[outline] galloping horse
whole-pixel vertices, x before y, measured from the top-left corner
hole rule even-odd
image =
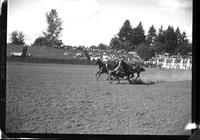
[[[111,71],[109,75],[109,79],[112,75],[115,79],[114,80],[119,78],[116,77],[123,78],[126,76],[126,75],[123,69],[120,69],[116,71]],[[137,76],[135,79],[136,80],[138,80],[136,79],[140,77],[140,72],[142,72],[146,70],[144,68],[140,68],[138,65],[137,67],[132,69],[132,73],[130,74],[129,78],[134,78],[134,75],[136,72]]]
[[[132,77],[134,77],[134,73],[138,73],[137,74],[136,81],[138,77],[139,79],[140,75],[140,71],[141,72],[145,71],[145,69],[138,66],[135,68],[133,68],[132,73],[132,75],[131,73]]]
[[[121,60],[118,66],[115,70],[111,72],[109,77],[112,76],[113,76],[115,77],[114,81],[115,80],[117,79],[119,84],[120,82],[119,77],[124,78],[122,77],[126,76],[128,81],[129,81],[130,84],[131,82],[130,78],[134,77],[134,73],[137,73],[137,76],[135,80],[138,80],[136,79],[140,76],[140,72],[145,71],[145,70],[144,68],[140,68],[138,65],[136,68],[134,68],[130,65],[125,62],[126,61]]]
[[[100,70],[96,73],[95,78],[98,80],[100,76],[100,75],[104,73],[109,75],[108,68],[107,70],[106,64],[104,64],[100,59],[97,59],[96,63],[95,61],[95,65],[98,65],[99,69]],[[98,74],[98,78],[97,76]]]
[[[117,79],[119,84],[120,82],[119,78],[122,72],[121,68],[123,68],[124,74],[122,74],[126,76],[128,81],[130,82],[128,83],[131,83],[130,76],[130,75],[135,76],[133,74],[133,70],[132,66],[128,65],[124,60],[121,60],[118,65],[112,73],[111,71],[111,75],[113,73],[115,73],[115,79],[113,80]]]
[[[110,71],[114,70],[114,68],[116,68],[118,64],[119,63],[114,62],[116,61],[113,61],[109,60],[111,61],[106,61],[106,63],[104,63],[100,60],[102,59],[97,59],[97,62],[96,60],[95,65],[98,65],[99,69],[99,70],[96,74],[95,78],[98,80],[101,74],[106,74],[110,75],[109,72]],[[106,79],[109,80],[110,76]]]
[[[109,71],[111,71],[115,69],[118,65],[118,62],[117,62],[113,60],[108,60],[104,63],[106,63],[106,66]]]

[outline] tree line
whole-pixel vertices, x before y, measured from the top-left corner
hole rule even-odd
[[[149,29],[147,35],[145,35],[145,31],[144,30],[141,21],[134,29],[131,25],[129,20],[126,20],[123,25],[120,29],[118,33],[111,39],[110,43],[110,47],[113,49],[123,49],[129,51],[136,51],[143,59],[147,60],[157,54],[169,53],[169,54],[173,55],[177,54],[186,55],[187,53],[192,51],[192,46],[189,42],[187,38],[186,33],[180,31],[179,27],[178,26],[175,30],[173,26],[167,26],[169,27],[165,30],[164,31],[162,24],[161,26],[158,30],[158,33],[156,30],[154,26],[152,25]]]
[[[102,43],[97,46],[90,46],[91,48],[104,49],[104,50],[109,49],[120,50],[122,49],[128,51],[136,51],[139,55],[139,56],[145,60],[147,60],[152,57],[156,54],[168,53],[172,55],[177,54],[186,55],[187,53],[192,51],[192,46],[189,42],[187,38],[186,33],[180,31],[179,26],[175,30],[173,26],[169,26],[165,31],[161,25],[157,32],[153,24],[149,29],[146,36],[141,22],[135,27],[133,27],[128,19],[126,19],[119,31],[110,41],[108,46]],[[59,39],[61,35],[62,29],[63,31],[62,25],[63,21],[59,17],[56,9],[52,9],[51,11],[46,13],[47,30],[40,36],[36,38],[33,44],[35,46],[45,46],[58,48],[67,47],[71,47],[63,44],[62,40]],[[11,43],[13,44],[24,45],[24,36],[25,36],[22,32],[14,31],[11,35]],[[83,50],[84,46],[80,46]]]

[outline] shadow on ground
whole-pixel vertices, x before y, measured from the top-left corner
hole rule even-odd
[[[133,80],[132,81],[131,83],[127,82],[122,82],[124,83],[120,82],[122,81],[121,79],[119,84],[129,84],[140,85],[152,85],[158,83],[166,82],[167,81],[157,80],[154,81],[150,80],[146,80],[138,79],[136,80],[137,79]],[[110,81],[110,83],[113,83],[115,81]],[[118,84],[117,82],[116,80],[116,84]]]
[[[152,85],[158,82],[152,81],[146,81],[139,79],[135,80],[133,80],[131,84],[135,84],[144,85]]]

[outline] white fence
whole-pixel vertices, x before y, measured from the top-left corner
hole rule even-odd
[[[186,59],[182,58],[170,58],[166,57],[162,59],[157,59],[156,62],[156,64],[161,66],[161,68],[174,69],[191,69],[192,67],[192,59],[190,58],[184,58]]]

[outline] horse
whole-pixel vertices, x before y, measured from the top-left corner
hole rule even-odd
[[[104,63],[106,63],[106,66],[109,71],[111,71],[115,69],[118,65],[118,62],[117,62],[113,60],[108,60]]]
[[[131,83],[130,76],[131,75],[133,70],[132,66],[128,65],[124,60],[121,60],[118,65],[116,69],[115,70],[115,71],[119,70],[120,67],[122,67],[125,73],[125,77],[126,76],[128,81],[130,82],[128,83]],[[117,78],[119,84],[120,80],[119,82],[119,76],[115,77]],[[117,72],[118,74],[117,75],[121,72]]]
[[[125,71],[121,69],[120,71],[120,69],[116,71],[111,71],[109,77],[110,80],[112,76],[113,77],[115,78],[113,79],[112,77],[112,80],[117,80],[116,79],[118,80],[118,83],[120,83],[119,80],[119,78],[122,78],[127,77],[125,72],[123,72]],[[140,77],[140,72],[145,71],[145,69],[144,68],[140,68],[139,66],[135,68],[133,68],[132,72],[129,77],[130,78],[134,78],[134,75],[136,72],[137,76],[135,79],[136,80],[138,80],[136,79]]]
[[[140,77],[140,73],[144,71],[145,71],[145,69],[138,66],[137,67],[132,69],[132,74],[131,75],[132,77],[130,78],[134,77],[134,73],[137,73],[137,76],[135,80],[138,80],[136,79]]]
[[[100,70],[96,73],[95,78],[97,80],[98,80],[101,74],[108,74],[109,76],[108,68],[107,70],[106,64],[104,64],[100,59],[97,59],[96,63],[95,61],[95,65],[98,65],[99,69]],[[97,76],[98,76],[98,77],[97,78]]]
[[[126,75],[123,69],[119,70],[121,69],[114,71],[116,70],[114,70],[109,73],[108,81],[109,80],[115,80],[119,78],[124,78]]]
[[[102,59],[97,59],[97,62],[96,60],[95,65],[98,65],[99,69],[99,70],[96,74],[95,78],[98,80],[101,74],[108,74],[110,76],[110,71],[115,70],[113,69],[117,67],[116,66],[119,64],[114,61],[106,61],[106,63],[104,63],[100,60]],[[108,81],[110,77],[109,77],[107,79]]]
[[[110,73],[110,77],[111,75],[115,77],[114,81],[115,80],[117,79],[119,84],[120,82],[119,77],[126,76],[128,81],[129,81],[130,84],[131,82],[130,78],[134,77],[134,73],[137,73],[136,81],[138,77],[139,79],[140,73],[141,72],[146,70],[144,68],[140,68],[138,65],[136,68],[134,68],[130,65],[128,64],[123,60],[122,59],[119,63],[119,64],[115,70]],[[123,69],[123,70],[121,69],[122,67]]]

